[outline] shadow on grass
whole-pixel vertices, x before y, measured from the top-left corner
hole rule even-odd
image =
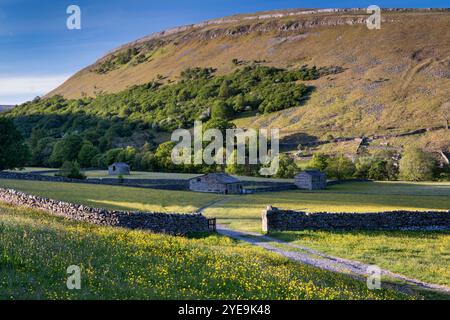
[[[338,191],[306,192],[294,190],[288,191],[249,195],[240,197],[238,201],[229,201],[223,205],[214,206],[215,209],[228,211],[245,208],[254,209],[260,207],[261,212],[268,205],[274,205],[284,209],[292,209],[302,211],[296,207],[301,203],[303,208],[315,207],[324,205],[328,207],[336,206],[337,208],[348,207],[362,208],[360,212],[373,212],[393,210],[416,210],[418,211],[423,209],[448,210],[450,205],[450,197],[443,195],[399,194],[394,194],[388,193],[384,194],[370,193]],[[372,210],[365,207],[374,207]],[[353,209],[345,209],[346,212]],[[337,210],[338,213],[344,210]],[[326,210],[331,212],[333,210]]]
[[[189,239],[205,239],[215,235],[219,235],[215,232],[190,232],[186,234],[185,237]]]
[[[303,230],[301,231],[270,232],[270,236],[286,242],[293,242],[303,240],[319,240],[322,238],[326,238],[330,235],[339,236],[349,236],[347,235],[358,237],[375,238],[381,236],[394,239],[401,238],[418,239],[418,240],[426,238],[429,239],[436,239],[440,236],[445,235],[450,235],[450,231],[377,231],[361,230],[349,231],[341,230],[343,231],[313,230]]]

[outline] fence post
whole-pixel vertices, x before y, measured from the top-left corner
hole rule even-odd
[[[268,212],[273,210],[272,206],[267,206],[262,212],[262,232],[266,234],[268,234],[270,230],[269,229],[268,221],[267,216],[267,214]]]
[[[214,232],[216,232],[216,218],[210,218],[212,219],[207,219],[208,223],[208,227],[209,231]]]

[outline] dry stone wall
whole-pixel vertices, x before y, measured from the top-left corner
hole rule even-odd
[[[279,231],[323,230],[446,230],[450,229],[450,211],[427,211],[423,212],[413,211],[398,211],[371,213],[333,213],[323,212],[311,213],[287,210],[281,210],[272,207],[268,207],[263,211],[262,218],[262,228],[264,232]]]
[[[135,179],[101,178],[92,178],[81,180],[49,175],[44,175],[44,173],[55,173],[58,171],[52,170],[36,173],[6,172],[0,172],[0,179],[39,181],[53,182],[80,183],[102,185],[122,186],[155,189],[178,191],[189,191],[189,180],[185,179]],[[281,191],[297,189],[293,183],[283,183],[272,181],[242,181],[242,185],[248,188],[249,193],[276,192]]]
[[[45,171],[37,173],[4,172],[0,172],[0,179],[21,180],[38,181],[55,182],[78,183],[112,185],[149,188],[157,189],[178,190],[188,190],[188,181],[181,179],[134,179],[102,178],[77,179],[48,175],[42,175],[45,173],[56,173],[53,169],[52,171]]]
[[[178,235],[182,235],[193,232],[209,232],[208,221],[202,214],[173,214],[154,212],[136,212],[114,211],[69,203],[26,194],[15,190],[0,188],[0,201],[15,205],[22,206],[34,209],[44,210],[50,213],[70,219],[78,221],[82,221],[105,226],[111,226],[128,228],[133,229],[140,229],[152,231],[158,233],[164,233]]]

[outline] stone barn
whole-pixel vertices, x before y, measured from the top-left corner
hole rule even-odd
[[[299,189],[314,190],[321,190],[326,188],[327,184],[326,178],[326,174],[318,170],[305,170],[295,176],[295,184]]]
[[[108,171],[109,175],[113,176],[116,175],[130,175],[130,167],[128,164],[124,163],[113,163],[108,167]]]
[[[189,190],[197,192],[217,193],[226,194],[241,194],[243,191],[243,186],[241,181],[227,174],[223,173],[212,173],[201,176],[193,178],[189,180]]]

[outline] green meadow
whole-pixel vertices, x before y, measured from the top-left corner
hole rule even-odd
[[[247,231],[261,231],[261,212],[265,206],[270,205],[281,208],[310,211],[351,212],[375,212],[389,210],[448,210],[450,206],[450,183],[413,183],[391,182],[374,182],[372,183],[352,183],[333,186],[328,190],[317,192],[307,192],[295,191],[252,195],[247,197],[229,198],[206,210],[205,215],[217,217],[219,222],[230,227]],[[428,282],[450,286],[450,231],[431,231],[423,232],[401,231],[395,232],[383,231],[334,231],[299,231],[295,232],[282,232],[271,234],[271,236],[288,242],[313,248],[332,255],[378,265],[383,268]]]
[[[210,205],[203,213],[209,217],[217,217],[219,223],[234,229],[259,232],[261,228],[261,212],[268,204],[281,208],[311,211],[358,212],[375,212],[385,210],[448,210],[450,206],[450,183],[414,183],[392,182],[355,183],[332,186],[328,190],[317,192],[291,191],[276,193],[268,193],[240,196],[228,196],[177,191],[171,191],[82,184],[51,183],[32,181],[0,180],[0,187],[17,189],[28,193],[61,200],[111,209],[174,212],[193,212],[202,207]],[[450,286],[450,232],[446,231],[412,232],[408,231],[389,232],[355,231],[350,232],[300,231],[298,232],[279,232],[271,235],[285,241],[310,247],[329,254],[373,264],[404,275],[437,284]],[[27,219],[26,211],[21,211],[20,220]]]
[[[448,210],[450,206],[450,183],[414,183],[392,182],[368,182],[366,183],[351,183],[332,186],[327,190],[314,192],[302,191],[291,191],[272,193],[264,193],[245,196],[230,197],[206,210],[205,215],[217,217],[221,223],[236,229],[247,231],[261,231],[261,212],[266,206],[271,205],[279,208],[299,210],[314,212],[326,211],[331,212],[375,212],[391,210]]]
[[[216,235],[193,238],[176,237],[123,229],[103,227],[71,221],[33,210],[12,207],[4,204],[0,205],[0,299],[296,299],[401,299],[412,298],[391,290],[368,290],[365,283],[340,275],[292,262],[275,254]],[[81,290],[68,290],[66,284],[68,276],[67,268],[72,265],[81,267]]]
[[[211,194],[203,194],[180,191],[157,190],[153,189],[135,188],[116,186],[85,184],[77,183],[73,184],[19,180],[0,180],[0,187],[16,189],[34,195],[101,208],[134,211],[153,211],[181,213],[187,213],[194,212],[199,208],[221,198],[221,195]]]

